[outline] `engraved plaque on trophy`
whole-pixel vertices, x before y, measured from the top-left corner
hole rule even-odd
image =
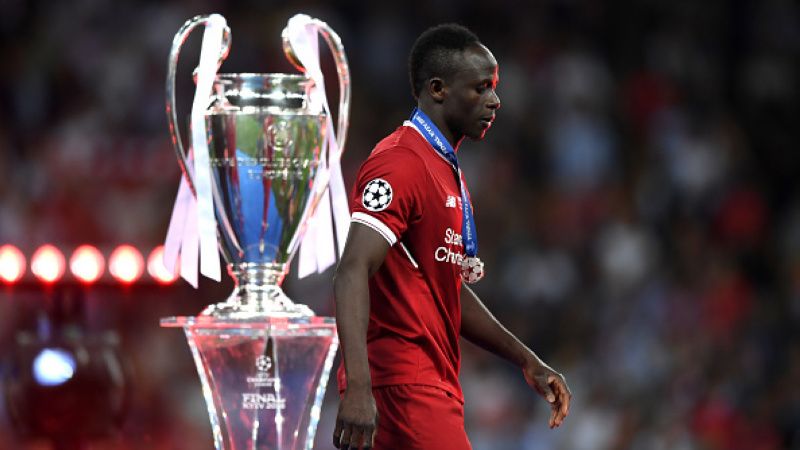
[[[301,241],[306,224],[325,191],[318,183],[329,183],[319,172],[325,169],[325,142],[330,129],[326,108],[312,98],[313,78],[304,74],[246,73],[215,75],[207,108],[203,111],[210,189],[219,246],[236,287],[228,299],[209,306],[197,317],[173,317],[162,319],[162,327],[183,327],[199,373],[217,450],[274,449],[294,450],[311,449],[324,393],[338,343],[334,318],[315,316],[310,308],[290,300],[279,286]],[[186,151],[180,138],[175,110],[175,78],[180,47],[194,28],[222,16],[198,16],[188,21],[176,35],[169,60],[167,87],[167,108],[173,140],[186,183],[199,203],[197,141]],[[349,109],[350,86],[347,62],[338,36],[325,23],[307,16],[294,16],[319,32],[330,47],[339,73],[340,98],[337,137],[338,149],[343,147]],[[219,56],[220,64],[230,49],[231,32],[225,24]],[[284,29],[284,48],[291,61],[305,72],[297,58]]]

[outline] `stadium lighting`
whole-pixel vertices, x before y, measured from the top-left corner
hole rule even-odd
[[[70,260],[70,269],[73,275],[80,281],[86,284],[91,284],[100,278],[104,271],[105,260],[102,254],[96,247],[89,245],[83,245],[74,250]]]
[[[38,248],[31,258],[31,272],[41,281],[48,284],[58,281],[64,274],[66,265],[65,258],[61,251],[51,244],[47,244]]]
[[[140,278],[144,271],[144,259],[139,251],[134,247],[130,245],[120,245],[111,254],[109,260],[109,271],[113,277],[122,283],[127,284],[131,284]]]
[[[177,279],[178,275],[168,270],[165,266],[163,261],[164,247],[162,244],[154,248],[148,257],[147,268],[148,272],[151,276],[158,284],[167,285],[172,283]]]
[[[33,375],[37,383],[43,386],[58,386],[70,380],[74,375],[77,365],[75,359],[71,353],[65,350],[56,348],[45,348],[35,358],[33,364]]]
[[[26,262],[25,257],[21,251],[16,247],[12,245],[3,245],[0,249],[0,279],[7,283],[12,284],[19,280],[24,275],[26,267]]]

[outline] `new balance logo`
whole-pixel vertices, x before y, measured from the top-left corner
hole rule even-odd
[[[450,208],[456,208],[456,197],[451,195],[448,195],[446,201],[445,207]]]

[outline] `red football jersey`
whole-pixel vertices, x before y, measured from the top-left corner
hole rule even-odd
[[[460,265],[465,253],[461,235],[462,223],[461,199],[457,176],[450,165],[410,123],[406,123],[381,141],[360,168],[351,201],[352,222],[368,226],[383,236],[391,246],[381,268],[369,279],[370,315],[367,336],[367,346],[373,386],[416,384],[434,386],[449,392],[464,402],[458,378],[460,363],[459,341],[461,322],[460,294],[461,290]],[[345,389],[345,374],[343,364],[338,371],[339,390]]]

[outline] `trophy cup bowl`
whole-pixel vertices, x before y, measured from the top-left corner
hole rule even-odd
[[[314,181],[320,162],[322,144],[325,137],[326,116],[320,108],[311,108],[307,94],[314,82],[302,75],[275,74],[219,74],[214,84],[214,101],[205,113],[212,171],[212,186],[220,246],[237,287],[226,301],[209,306],[201,314],[221,318],[243,318],[267,315],[292,317],[313,316],[313,312],[305,305],[295,304],[285,295],[280,287],[295,249],[291,247],[296,235],[300,233],[306,207],[314,192]]]
[[[329,121],[322,106],[309,99],[315,82],[304,74],[242,73],[216,75],[210,103],[204,114],[209,155],[213,204],[220,248],[236,287],[227,300],[206,307],[199,316],[163,318],[162,327],[183,327],[199,373],[217,450],[311,449],[321,405],[338,341],[333,317],[317,317],[309,307],[291,301],[280,287],[304,232],[305,224],[325,190],[315,185],[321,165]],[[176,36],[170,56],[167,84],[167,112],[180,167],[194,192],[191,164],[179,137],[175,108],[175,75],[180,47],[194,27],[208,22],[210,16],[199,16],[187,21]],[[312,21],[331,46],[340,76],[339,141],[343,148],[349,105],[349,79],[346,59],[337,35],[322,22],[302,16]],[[225,28],[221,62],[230,50],[230,30]],[[290,59],[294,57],[284,31],[284,46]]]

